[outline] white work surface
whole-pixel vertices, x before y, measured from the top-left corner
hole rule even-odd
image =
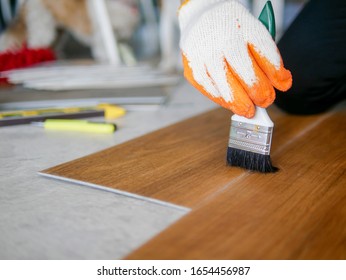
[[[20,125],[0,128],[0,259],[121,259],[187,213],[190,209],[181,209],[132,198],[109,192],[42,177],[37,175],[38,171],[81,157],[124,142],[216,107],[213,103],[200,94],[184,81],[172,94],[172,98],[168,104],[152,111],[132,111],[116,121],[119,128],[113,135],[101,135],[70,132],[54,132],[27,125]]]

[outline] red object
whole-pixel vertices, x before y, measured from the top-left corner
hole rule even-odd
[[[14,69],[23,68],[39,63],[43,62],[52,61],[56,59],[55,53],[51,49],[47,48],[30,49],[26,47],[22,47],[24,48],[14,51],[8,51],[0,53],[0,72]],[[0,83],[7,83],[7,78],[0,78]]]

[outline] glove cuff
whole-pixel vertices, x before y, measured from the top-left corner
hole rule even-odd
[[[180,30],[183,31],[190,23],[192,21],[197,18],[202,14],[207,11],[211,9],[216,5],[235,1],[237,0],[187,0],[180,6],[178,14]]]

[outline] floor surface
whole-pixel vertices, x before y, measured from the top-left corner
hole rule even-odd
[[[130,198],[112,193],[79,186],[69,183],[50,180],[37,175],[37,172],[52,166],[84,156],[124,142],[215,107],[215,106],[188,85],[184,83],[175,89],[168,104],[155,110],[130,111],[122,118],[116,121],[120,129],[113,135],[101,135],[61,132],[47,132],[40,128],[27,125],[0,128],[0,259],[118,259],[122,258],[186,214],[188,210],[158,205],[147,201]]]

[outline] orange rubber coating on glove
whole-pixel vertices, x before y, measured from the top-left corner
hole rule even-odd
[[[274,65],[269,62],[265,57],[260,55],[256,50],[255,47],[250,44],[248,45],[251,55],[252,55],[259,66],[263,71],[266,75],[274,87],[281,91],[287,91],[292,85],[292,76],[290,71],[286,69],[285,69],[281,58],[280,68],[276,69]]]
[[[227,68],[227,75],[233,75],[239,82],[242,86],[245,91],[255,105],[260,107],[265,108],[271,105],[274,101],[276,96],[275,91],[271,83],[265,74],[256,62],[254,58],[250,55],[254,70],[256,78],[256,81],[251,87],[247,85],[235,71],[233,71],[232,67],[226,62],[228,67]],[[230,83],[229,78],[228,81]]]
[[[228,83],[234,94],[233,95],[234,98],[232,102],[224,100],[222,97],[216,97],[212,95],[208,92],[194,79],[193,72],[189,65],[189,61],[183,53],[182,58],[183,56],[184,75],[187,80],[198,90],[204,95],[216,103],[229,110],[230,110],[238,115],[247,117],[248,118],[252,118],[255,113],[255,108],[253,103],[240,83],[232,72],[229,66],[226,74]],[[208,73],[206,74],[210,77]]]
[[[255,113],[254,105],[265,108],[271,105],[275,99],[275,92],[274,87],[282,91],[288,90],[292,85],[292,77],[290,71],[284,68],[282,61],[279,69],[276,69],[265,57],[260,55],[251,44],[248,44],[249,53],[257,80],[253,86],[249,87],[237,74],[225,59],[225,70],[228,83],[233,93],[233,101],[231,102],[225,100],[221,97],[216,97],[207,92],[193,77],[193,72],[189,65],[189,61],[185,55],[183,55],[184,75],[187,80],[197,89],[203,94],[213,101],[225,108],[230,110],[236,114],[242,116],[249,118],[253,117]],[[213,84],[217,86],[217,84],[213,81],[211,76],[207,73],[208,77],[212,80]]]

